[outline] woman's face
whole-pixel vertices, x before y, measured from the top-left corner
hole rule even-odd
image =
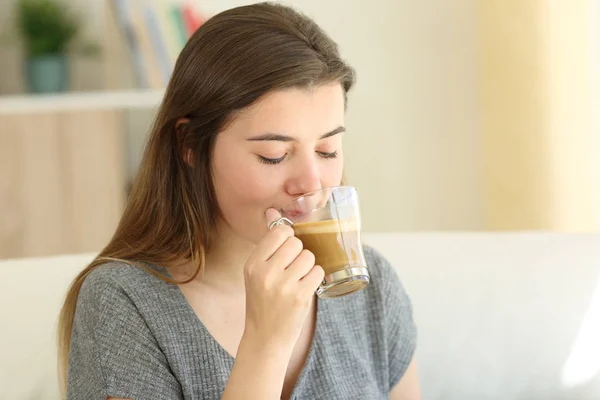
[[[343,165],[342,141],[344,122],[344,98],[342,86],[338,83],[309,89],[294,88],[270,93],[239,113],[229,127],[218,135],[213,154],[213,176],[217,199],[225,222],[234,233],[257,244],[267,231],[265,212],[268,208],[280,208],[298,196],[323,188],[340,185],[342,179]]]

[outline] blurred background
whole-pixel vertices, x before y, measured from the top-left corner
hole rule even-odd
[[[338,43],[344,58],[357,69],[358,83],[350,98],[347,120],[346,165],[349,182],[357,187],[361,196],[364,227],[366,231],[507,231],[542,230],[566,232],[595,231],[600,227],[600,1],[444,0],[415,1],[371,0],[368,5],[340,0],[296,0],[287,2],[313,17]],[[207,18],[222,10],[251,2],[235,1],[138,0],[1,0],[0,9],[0,258],[45,255],[98,250],[109,238],[117,222],[151,122],[174,61],[188,36]]]

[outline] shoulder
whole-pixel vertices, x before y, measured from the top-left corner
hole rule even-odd
[[[369,309],[375,316],[375,320],[380,323],[381,331],[373,333],[381,335],[385,356],[387,360],[387,378],[390,389],[396,385],[407,369],[413,357],[416,348],[417,336],[417,328],[413,316],[412,302],[398,275],[398,266],[393,266],[380,252],[369,246],[364,246],[364,252],[371,279],[370,287],[372,291],[369,297]]]
[[[161,303],[155,300],[160,297],[161,285],[169,285],[140,267],[123,262],[112,261],[97,266],[86,276],[80,289],[76,304],[74,318],[74,332],[78,332],[73,339],[93,337],[98,348],[109,349],[114,347],[123,339],[118,335],[126,334],[140,341],[154,342],[153,335],[150,331],[149,323],[153,322]]]
[[[154,284],[164,281],[139,266],[121,261],[109,261],[95,267],[85,278],[80,291],[98,292],[98,290],[115,289],[119,288],[125,290],[137,287],[141,285]],[[165,273],[159,267],[151,266],[148,264],[143,264],[149,269],[153,269],[159,273]]]
[[[371,274],[378,278],[382,277],[385,278],[396,274],[394,268],[389,261],[383,254],[373,247],[369,245],[364,245],[363,249],[370,275]]]
[[[105,398],[109,396],[117,398],[180,398],[180,386],[169,370],[168,362],[161,343],[162,327],[169,326],[158,309],[160,294],[158,290],[168,284],[141,268],[124,262],[111,261],[97,266],[85,277],[78,296],[74,317],[69,359],[68,386],[69,398]]]
[[[140,296],[146,297],[147,293],[153,291],[161,285],[167,285],[169,284],[138,266],[124,262],[118,261],[110,261],[97,266],[85,277],[79,292],[77,307],[83,309],[96,309],[94,310],[104,309],[108,306],[122,305],[126,303],[135,303]]]
[[[397,268],[390,263],[390,262],[383,254],[373,247],[364,244],[363,249],[371,280],[371,285],[379,291],[384,298],[393,292],[401,297],[408,299],[408,296],[397,272]]]
[[[398,273],[397,267],[393,266],[390,262],[383,254],[373,247],[365,245],[363,249],[370,277],[370,283],[360,296],[374,318],[385,323],[395,320],[412,319],[412,303],[408,293]]]

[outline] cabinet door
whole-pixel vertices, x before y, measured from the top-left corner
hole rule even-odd
[[[123,209],[125,197],[125,170],[123,125],[121,111],[87,111],[22,114],[0,115],[0,258],[30,257],[101,250],[113,234]]]

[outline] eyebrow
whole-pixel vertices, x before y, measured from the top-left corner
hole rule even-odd
[[[296,139],[290,136],[274,133],[268,133],[246,139],[249,141],[280,141],[284,142],[297,141]],[[323,135],[318,139],[321,140],[333,136],[346,130],[344,126],[339,126],[331,131]]]

